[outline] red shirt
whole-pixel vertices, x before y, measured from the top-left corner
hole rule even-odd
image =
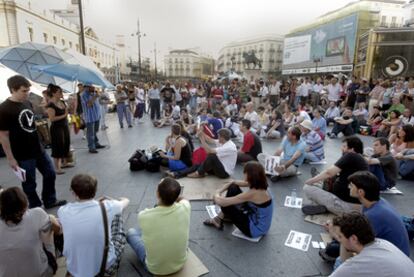
[[[254,145],[254,137],[250,130],[244,136],[242,149],[240,150],[244,153],[248,153]]]

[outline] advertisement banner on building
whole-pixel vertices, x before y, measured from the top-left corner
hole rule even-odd
[[[308,61],[310,57],[311,39],[311,35],[307,35],[303,36],[297,36],[284,39],[284,51],[283,64],[293,64]]]
[[[283,69],[284,70],[303,68],[310,68],[321,67],[319,68],[341,65],[352,65],[354,57],[356,45],[357,26],[358,22],[358,16],[356,13],[303,32],[296,33],[289,37],[285,38]],[[292,42],[302,42],[303,47],[308,47],[304,41],[304,37],[311,37],[310,44],[310,51],[304,53],[302,57],[298,54],[292,58]],[[305,53],[307,57],[305,61]],[[318,72],[322,71],[318,68]]]

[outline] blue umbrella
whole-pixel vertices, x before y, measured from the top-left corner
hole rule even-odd
[[[113,85],[106,79],[102,75],[95,71],[87,68],[80,65],[72,64],[66,64],[58,63],[60,64],[42,65],[36,65],[31,67],[31,69],[37,71],[61,78],[70,81],[77,81],[89,85],[95,85],[100,86],[106,88],[113,88]]]

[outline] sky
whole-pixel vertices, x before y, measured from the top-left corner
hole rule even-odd
[[[125,36],[127,45],[132,49],[134,55],[137,55],[137,40],[130,35],[137,31],[137,19],[140,18],[141,32],[147,35],[141,39],[141,47],[142,55],[152,59],[154,55],[154,43],[157,43],[158,63],[162,64],[162,57],[167,54],[169,49],[198,48],[217,59],[220,48],[232,41],[272,34],[284,35],[294,28],[310,23],[317,17],[325,13],[344,6],[353,0],[83,0],[85,19],[85,25],[93,28],[98,36],[108,41],[115,41],[115,36],[119,34]],[[66,8],[70,0],[55,0],[51,1],[33,0],[31,2],[43,8]]]

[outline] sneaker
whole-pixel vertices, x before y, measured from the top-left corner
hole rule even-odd
[[[271,181],[275,183],[276,182],[277,182],[282,178],[278,175],[273,175],[275,176],[271,176],[270,179]]]
[[[106,147],[107,146],[103,145],[97,144],[96,147],[96,149],[102,149]]]
[[[312,177],[313,177],[317,176],[320,172],[314,167],[311,167],[311,168],[310,172]]]
[[[90,153],[94,154],[99,152],[95,149],[90,149],[89,152]]]
[[[57,201],[51,204],[45,205],[44,204],[45,209],[50,209],[55,207],[62,206],[68,203],[67,202],[66,200],[55,200]]]
[[[338,138],[337,137],[337,135],[333,133],[331,133],[329,137],[332,139]]]
[[[325,206],[321,205],[307,205],[302,207],[302,212],[306,215],[314,215],[321,214],[329,212],[328,211]]]
[[[132,128],[133,126],[132,125],[128,125],[128,128]]]

